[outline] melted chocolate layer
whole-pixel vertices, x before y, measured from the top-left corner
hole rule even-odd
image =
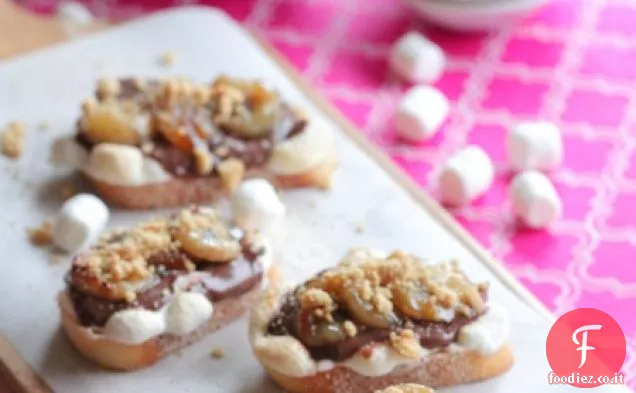
[[[188,257],[180,251],[168,251],[153,255],[148,260],[149,265],[161,266],[146,287],[137,292],[137,298],[134,302],[116,301],[101,298],[85,294],[74,288],[73,284],[67,277],[68,292],[82,326],[104,326],[112,314],[118,311],[131,308],[142,308],[150,310],[157,310],[164,306],[173,296],[173,287],[179,278],[188,278],[187,282],[181,283],[183,289],[204,294],[213,302],[242,295],[261,283],[263,275],[263,265],[256,260],[264,253],[263,249],[254,249],[243,241],[243,254],[232,262],[222,263],[195,262],[196,272],[188,272],[185,267]]]
[[[419,336],[421,345],[429,349],[445,347],[456,341],[457,335],[460,329],[478,318],[477,316],[471,318],[458,316],[450,322],[438,322],[404,319],[403,323],[393,329],[384,329],[365,326],[357,326],[358,331],[356,335],[328,345],[313,346],[304,341],[298,331],[297,319],[299,312],[299,308],[296,297],[293,293],[289,293],[284,299],[280,309],[269,322],[268,329],[268,334],[275,335],[291,335],[299,339],[307,348],[312,357],[316,360],[342,361],[352,356],[361,348],[380,342],[386,342],[389,338],[391,332],[399,328],[410,328]],[[333,316],[336,321],[342,321],[352,318],[341,310],[337,310]],[[488,294],[484,292],[481,296],[486,300]]]

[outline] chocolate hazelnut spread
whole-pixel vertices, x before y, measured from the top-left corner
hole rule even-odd
[[[73,269],[67,277],[68,292],[80,322],[84,326],[104,326],[112,314],[118,311],[131,308],[142,308],[150,310],[157,310],[164,306],[173,295],[173,289],[180,278],[186,281],[181,288],[189,291],[205,294],[212,302],[242,295],[260,284],[263,277],[263,266],[258,260],[265,250],[256,248],[244,237],[241,241],[242,251],[241,256],[227,263],[214,263],[198,261],[180,250],[161,251],[148,258],[148,265],[158,267],[153,275],[137,294],[136,300],[132,302],[124,300],[111,300],[88,294],[78,290],[72,281]],[[193,259],[195,267],[195,271],[189,271],[186,263]]]
[[[150,139],[150,149],[144,150],[145,154],[159,162],[166,171],[177,177],[202,176],[197,170],[196,159],[191,150],[193,144],[207,146],[215,163],[228,158],[235,158],[241,160],[247,169],[263,166],[268,159],[275,144],[299,134],[305,129],[307,122],[291,109],[287,103],[277,100],[275,108],[275,118],[270,129],[261,136],[253,137],[245,137],[223,124],[215,124],[211,102],[202,106],[192,101],[186,101],[173,105],[169,109],[161,108],[158,98],[161,86],[160,81],[137,81],[133,79],[120,79],[118,92],[113,98],[122,101],[133,101],[144,111],[163,112],[172,126],[182,127],[186,132],[185,149],[181,147],[163,133],[157,131],[159,121],[153,121]],[[85,136],[80,126],[80,130],[76,137],[76,141],[89,150],[94,144]],[[99,101],[112,97],[98,90],[95,94]],[[210,175],[217,175],[217,171],[212,171]]]

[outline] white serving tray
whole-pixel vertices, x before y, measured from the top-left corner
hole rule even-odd
[[[91,94],[96,77],[126,75],[151,76],[186,75],[205,82],[219,73],[260,78],[281,91],[286,98],[309,108],[314,116],[322,116],[336,131],[342,161],[331,192],[304,190],[284,193],[283,198],[288,207],[287,238],[279,254],[279,260],[285,279],[300,280],[332,264],[351,246],[373,246],[389,250],[402,249],[438,260],[456,258],[475,279],[491,280],[492,298],[510,310],[513,323],[511,340],[516,352],[516,366],[504,376],[486,382],[443,390],[450,393],[502,393],[571,392],[574,388],[547,385],[549,369],[545,355],[545,340],[551,321],[533,299],[493,265],[485,264],[479,248],[450,232],[447,218],[433,207],[426,208],[397,180],[348,137],[303,94],[291,76],[246,32],[222,13],[209,9],[190,7],[148,17],[99,34],[0,64],[0,124],[15,119],[26,121],[33,126],[28,134],[25,154],[15,163],[2,159],[4,174],[0,179],[0,251],[0,333],[16,346],[23,357],[56,391],[72,393],[96,392],[280,392],[266,377],[252,355],[246,337],[246,318],[241,320],[149,369],[127,374],[100,370],[81,358],[71,347],[60,330],[55,296],[63,287],[63,277],[69,262],[51,264],[46,250],[38,249],[28,243],[24,229],[54,215],[61,202],[54,184],[64,174],[52,167],[47,160],[50,143],[54,137],[71,132],[79,111],[79,102]],[[125,225],[158,213],[115,211],[110,226]],[[177,51],[179,60],[172,69],[158,67],[158,56],[168,50]],[[214,347],[225,348],[226,358],[215,361],[209,354]],[[51,125],[48,131],[35,132],[35,125],[44,119]],[[355,233],[354,228],[359,222],[365,225],[364,233]],[[595,389],[601,392],[625,391],[606,387]],[[17,179],[7,174],[17,169]]]

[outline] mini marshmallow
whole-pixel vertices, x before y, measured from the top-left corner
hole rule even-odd
[[[77,251],[81,248],[88,242],[96,238],[104,230],[109,218],[109,210],[105,204],[98,198],[89,194],[78,194],[64,203],[53,226],[53,241],[56,246],[66,251],[71,252]]]
[[[442,202],[448,205],[461,205],[469,202],[484,194],[490,187],[493,181],[494,175],[494,168],[491,159],[480,147],[471,145],[457,152],[447,160],[442,169],[439,180],[439,191]]]
[[[261,233],[268,234],[277,229],[285,214],[286,209],[278,197],[274,188],[267,180],[261,179],[250,179],[241,183],[232,196],[231,203],[231,209],[234,220],[238,226],[246,230],[263,232]]]
[[[548,178],[543,174],[533,170],[522,172],[514,177],[510,185],[509,193],[514,212],[521,221],[530,228],[537,229],[545,228],[560,217],[562,210],[562,203],[557,192]]]
[[[58,17],[64,21],[64,22],[73,23],[80,25],[85,25],[90,23],[94,21],[94,17],[90,11],[82,4],[78,2],[63,2],[57,6],[56,12]]]
[[[106,143],[101,143],[94,147],[90,154],[87,164],[84,169],[90,176],[111,184],[128,185],[136,185],[143,181],[143,169],[144,158],[140,149],[134,146]]]
[[[508,133],[507,142],[508,155],[512,168],[519,171],[533,169],[544,171],[553,169],[559,165],[562,159],[563,153],[563,148],[562,137],[559,129],[554,124],[546,122],[525,122],[513,126]]]
[[[167,332],[175,335],[182,336],[186,335],[190,333],[200,326],[212,316],[213,310],[213,305],[204,294],[197,293],[178,293],[167,308],[166,314],[167,326]]]
[[[447,99],[444,94],[434,87],[426,86],[417,86],[410,89],[405,95],[400,102],[394,116],[395,127],[399,136],[411,141],[418,141],[430,139],[436,134],[440,126],[446,118],[449,111],[449,104]]]
[[[104,327],[103,334],[113,340],[129,344],[140,344],[154,337],[163,333],[166,329],[166,323],[164,317],[159,313],[153,311],[141,309],[128,309],[118,311],[111,316]]]
[[[432,83],[439,79],[444,69],[446,61],[444,53],[441,48],[417,32],[409,32],[400,38],[394,45],[391,51],[389,61],[391,67],[396,74],[407,81],[414,83]]]

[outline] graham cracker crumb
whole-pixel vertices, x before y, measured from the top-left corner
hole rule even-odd
[[[165,67],[170,67],[174,65],[176,63],[177,59],[177,53],[174,51],[170,50],[161,55],[160,60],[160,64]]]
[[[40,226],[36,228],[32,228],[27,230],[29,237],[31,243],[37,246],[43,246],[50,245],[53,240],[53,223],[49,220],[45,220]]]
[[[366,228],[364,224],[362,223],[357,223],[355,227],[355,233],[360,234],[365,232]]]
[[[356,336],[357,333],[357,329],[355,325],[352,321],[348,320],[343,323],[343,330],[344,328],[346,334],[350,337],[352,337]]]
[[[334,306],[334,302],[330,295],[325,291],[320,289],[314,288],[310,288],[301,292],[298,297],[300,305],[302,309],[310,309],[317,308],[330,310]]]
[[[59,263],[63,262],[65,258],[65,254],[60,251],[56,250],[52,250],[49,255],[50,255],[50,258],[51,262],[55,263]]]
[[[217,347],[218,348],[214,348],[211,353],[212,357],[216,359],[221,359],[225,357],[225,352],[223,348]]]
[[[405,329],[398,332],[391,332],[389,338],[390,343],[393,348],[399,353],[407,357],[415,359],[420,358],[422,349],[419,340],[412,330],[408,329]]]
[[[194,156],[197,170],[197,173],[201,175],[205,175],[209,174],[212,170],[214,165],[214,158],[206,147],[196,147],[193,151]]]
[[[37,127],[38,131],[45,131],[49,129],[50,127],[50,123],[46,120],[44,120],[40,122]]]
[[[21,122],[10,122],[5,127],[0,140],[0,149],[5,156],[15,159],[19,158],[22,155],[24,146],[24,140],[26,132],[26,125]]]
[[[218,170],[221,182],[224,188],[230,192],[234,190],[240,183],[245,173],[245,164],[241,161],[235,158],[230,158],[221,162],[218,166]]]

